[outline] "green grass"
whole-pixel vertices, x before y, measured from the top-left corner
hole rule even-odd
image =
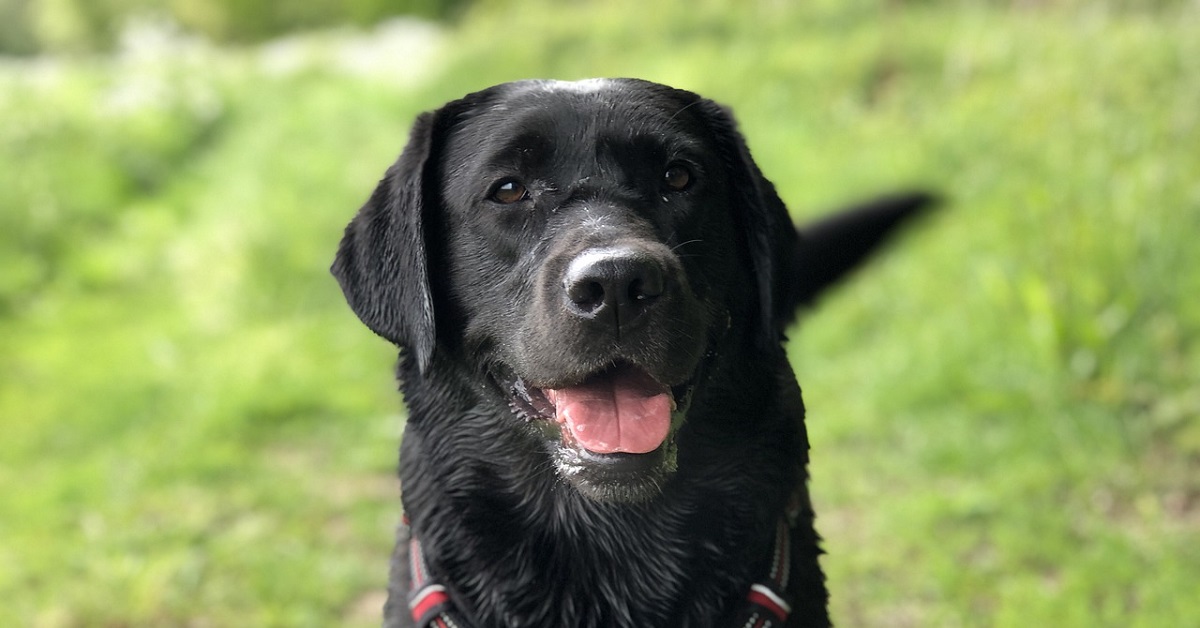
[[[903,185],[933,185],[953,202],[802,319],[790,347],[809,405],[814,489],[838,624],[852,626],[1175,626],[1200,614],[1200,248],[1194,243],[1200,227],[1200,9],[1183,2],[1137,3],[839,2],[658,5],[540,1],[480,4],[449,30],[431,58],[402,54],[387,73],[347,71],[337,59],[341,35],[315,34],[298,44],[318,50],[288,72],[263,49],[216,49],[185,43],[112,57],[46,59],[0,65],[0,493],[0,624],[28,626],[215,625],[376,625],[397,504],[392,472],[403,418],[390,375],[391,350],[353,319],[326,271],[342,227],[402,146],[414,113],[494,82],[523,77],[639,76],[699,91],[734,107],[758,161],[800,219],[845,201]]]

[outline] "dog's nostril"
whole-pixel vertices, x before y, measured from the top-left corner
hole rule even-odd
[[[643,283],[641,279],[635,279],[629,284],[628,297],[631,301],[643,300],[647,298],[642,291],[642,285]]]
[[[589,281],[585,279],[577,281],[569,282],[567,288],[567,296],[573,303],[586,311],[594,310],[604,303],[605,297],[605,290],[602,284],[597,281]]]
[[[663,291],[663,280],[662,275],[657,266],[646,266],[639,275],[630,281],[627,295],[631,301],[643,301],[657,297],[661,295]]]

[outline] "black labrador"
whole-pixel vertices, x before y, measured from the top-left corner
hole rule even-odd
[[[397,369],[409,415],[400,456],[405,520],[393,559],[385,625],[422,627],[827,626],[827,596],[806,482],[807,442],[801,393],[780,342],[795,311],[867,256],[899,224],[931,204],[932,198],[919,193],[883,198],[796,231],[773,187],[754,164],[729,112],[696,94],[648,82],[622,79],[575,82],[527,81],[498,85],[419,116],[402,154],[347,228],[332,268],[354,312],[376,333],[402,348]]]

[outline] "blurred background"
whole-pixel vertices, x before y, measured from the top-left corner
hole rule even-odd
[[[390,372],[395,351],[354,319],[327,270],[343,227],[399,151],[415,114],[492,83],[527,77],[637,76],[697,91],[733,107],[760,165],[799,220],[898,187],[929,186],[952,201],[801,320],[789,345],[809,406],[814,491],[835,619],[842,626],[1184,626],[1200,616],[1200,3],[1195,0],[688,1],[477,0],[0,0],[0,624],[7,626],[377,626],[400,490],[393,476],[404,417]]]

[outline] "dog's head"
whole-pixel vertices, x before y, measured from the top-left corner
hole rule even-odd
[[[427,376],[441,362],[474,368],[487,389],[484,395],[511,408],[513,426],[545,441],[559,473],[589,497],[637,499],[652,495],[675,468],[675,435],[688,416],[690,401],[721,346],[736,346],[742,358],[771,355],[805,286],[797,274],[797,235],[778,196],[753,163],[730,115],[722,107],[689,92],[637,80],[595,80],[576,83],[533,81],[504,84],[468,96],[418,118],[402,155],[346,230],[333,269],[353,310],[373,331],[403,348],[418,377]]]

